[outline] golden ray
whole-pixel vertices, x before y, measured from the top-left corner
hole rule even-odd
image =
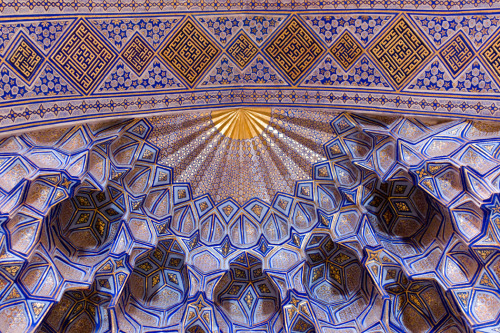
[[[231,139],[240,140],[250,139],[261,134],[262,132],[269,124],[271,116],[271,108],[239,108],[235,109],[230,109],[211,112],[212,122],[221,134]]]

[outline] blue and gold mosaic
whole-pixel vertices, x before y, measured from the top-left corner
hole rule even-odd
[[[268,332],[441,332],[493,331],[500,324],[500,261],[499,257],[500,213],[499,183],[500,125],[493,123],[465,120],[372,116],[287,109],[246,109],[199,112],[61,127],[6,137],[0,141],[0,200],[2,228],[0,243],[0,325],[1,332],[102,332],[112,328],[123,332],[239,332],[246,330]]]
[[[0,0],[0,184],[0,333],[119,332],[260,333],[411,332],[500,332],[500,6],[496,0],[350,0],[236,1],[202,0],[32,1]]]
[[[446,7],[462,8],[461,12],[452,11],[432,14],[422,8],[429,5],[422,2],[414,12],[399,12],[379,8],[375,1],[369,14],[362,15],[340,8],[315,10],[309,7],[292,11],[278,10],[274,13],[260,12],[257,8],[243,13],[229,9],[225,12],[204,12],[193,9],[157,14],[139,11],[133,14],[125,13],[133,2],[124,4],[120,13],[71,14],[79,5],[68,10],[68,14],[53,13],[48,3],[43,18],[24,15],[20,3],[14,16],[5,16],[0,22],[1,37],[0,68],[2,75],[0,97],[0,128],[5,131],[50,123],[56,118],[67,121],[123,115],[144,115],[157,112],[191,109],[244,107],[249,103],[255,106],[308,107],[358,111],[369,111],[493,119],[498,119],[498,86],[500,82],[499,48],[500,32],[500,12],[496,13],[494,4],[490,10],[470,9],[467,3],[458,3]],[[87,2],[92,6],[111,8],[118,4]],[[9,2],[4,2],[3,13],[11,12]],[[171,4],[181,8],[183,3]]]

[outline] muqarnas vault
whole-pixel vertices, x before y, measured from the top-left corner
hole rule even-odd
[[[500,125],[478,121],[380,116],[284,109],[249,108],[94,123],[37,131],[7,137],[0,142],[2,234],[0,268],[1,332],[322,332],[493,332],[500,315],[498,238],[500,233],[499,179]]]

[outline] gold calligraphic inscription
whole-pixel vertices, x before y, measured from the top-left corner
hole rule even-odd
[[[344,69],[346,70],[362,55],[363,50],[358,42],[349,32],[345,31],[334,44],[331,49],[331,53]]]
[[[154,54],[153,50],[149,46],[142,38],[137,35],[135,35],[127,45],[122,53],[122,57],[133,70],[139,75],[146,68]]]
[[[230,46],[227,51],[232,57],[235,60],[236,64],[242,68],[244,68],[258,52],[258,48],[255,45],[245,33],[241,32],[235,39],[235,40]]]
[[[381,39],[371,48],[370,52],[395,83],[399,86],[408,78],[417,72],[418,67],[427,61],[431,56],[431,50],[407,22],[402,17],[393,27],[389,29]]]
[[[114,55],[109,47],[100,40],[87,24],[81,21],[69,35],[62,45],[52,57],[52,59],[62,70],[67,75],[86,93],[90,92],[94,86],[103,76],[112,62]]]
[[[42,56],[38,53],[34,47],[23,37],[21,37],[18,44],[13,52],[9,58],[8,61],[26,80],[30,80],[43,60]]]
[[[464,36],[460,33],[455,35],[445,47],[439,52],[445,63],[448,67],[454,76],[458,74],[472,59],[474,56],[474,52]]]
[[[293,18],[276,36],[264,50],[289,77],[295,83],[310,67],[324,51],[323,47],[317,42],[311,34],[297,19]]]
[[[219,54],[220,50],[217,48],[216,44],[209,39],[191,20],[187,20],[168,43],[161,53],[167,62],[190,84],[194,84],[204,71],[215,59]]]

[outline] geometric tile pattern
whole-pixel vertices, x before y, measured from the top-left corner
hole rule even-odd
[[[162,52],[162,54],[166,61],[187,80],[189,84],[193,84],[201,75],[203,72],[215,59],[220,52],[214,43],[201,32],[191,21],[186,21],[177,32],[171,42],[170,41]]]
[[[256,55],[258,51],[257,47],[253,43],[244,33],[240,33],[235,39],[231,46],[227,50],[227,51],[241,68],[244,68],[252,59]]]
[[[499,55],[500,47],[500,37],[497,36],[493,43],[483,51],[483,55],[492,69],[494,73],[498,76],[500,75],[500,53]]]
[[[403,18],[400,18],[394,26],[390,28],[370,50],[373,56],[386,71],[389,77],[399,86],[409,77],[424,63],[428,60],[431,55],[431,51],[425,43]]]
[[[34,2],[20,3],[13,0],[9,0],[2,4],[1,11],[13,12],[21,9],[33,11],[38,10],[41,12],[66,11],[70,13],[82,11],[82,9],[102,10],[105,11],[127,11],[134,10],[154,13],[166,8],[172,11],[192,11],[193,7],[202,11],[222,11],[226,10],[237,11],[281,11],[302,10],[305,8],[309,8],[325,10],[325,9],[334,8],[345,10],[353,8],[356,9],[371,9],[376,8],[382,10],[392,6],[405,9],[427,9],[427,7],[431,7],[436,10],[440,10],[444,11],[477,8],[485,4],[489,5],[492,2],[484,0],[462,0],[451,3],[444,0],[425,0],[417,2],[407,2],[403,3],[395,0],[385,1],[361,0],[354,2],[349,0],[333,1],[316,0],[312,1],[282,2],[268,1],[258,1],[248,0],[240,2],[230,3],[222,3],[212,0],[202,2],[195,4],[186,0],[161,0],[153,3],[149,2],[133,1],[125,3],[117,3],[113,1],[93,1],[86,3],[49,3],[51,4]]]
[[[309,69],[312,64],[324,51],[322,47],[297,19],[293,18],[278,34],[265,49],[270,58],[275,59],[278,65],[288,76],[294,82]]]
[[[149,65],[150,61],[154,54],[153,52],[146,42],[143,41],[139,36],[140,35],[135,35],[128,44],[125,48],[122,54],[123,59],[125,60],[136,73],[140,75],[147,66]]]
[[[330,15],[302,16],[312,28],[325,42],[329,47],[334,42],[336,37],[340,36],[343,31],[351,31],[361,43],[365,46],[389,23],[394,16],[392,15],[349,15],[341,14],[339,15]]]
[[[87,24],[81,21],[71,32],[65,41],[52,57],[54,63],[62,69],[64,74],[68,75],[69,79],[76,83],[84,92],[88,93],[97,82],[105,73],[114,57],[114,55],[109,47],[104,43],[100,41],[98,37]]]
[[[43,61],[43,59],[39,52],[22,36],[18,43],[13,52],[8,59],[8,61],[17,71],[25,79],[29,81],[33,76]]]
[[[469,46],[467,41],[465,37],[460,33],[454,36],[448,43],[448,44],[441,49],[440,54],[443,60],[450,70],[454,76],[461,72],[462,69],[470,62],[474,55],[474,52],[471,46]]]
[[[500,13],[494,8],[483,15],[470,15],[457,10],[480,4],[465,1],[450,4],[435,0],[423,2],[436,9],[435,13],[426,12],[420,3],[406,3],[403,8],[417,7],[411,12],[391,12],[380,8],[379,12],[366,15],[342,9],[345,3],[335,1],[336,11],[327,9],[328,1],[315,13],[288,12],[299,5],[295,3],[275,5],[267,2],[249,3],[248,12],[232,12],[239,4],[214,5],[220,12],[186,12],[182,2],[171,3],[173,9],[159,15],[137,12],[128,16],[113,12],[117,4],[89,2],[87,7],[106,11],[105,18],[86,15],[71,16],[69,12],[83,8],[77,3],[61,17],[50,3],[41,9],[45,14],[35,20],[7,17],[0,25],[0,74],[0,131],[6,131],[49,123],[56,119],[72,120],[114,116],[139,115],[190,108],[246,107],[250,103],[258,107],[272,106],[329,108],[339,110],[352,107],[390,113],[433,114],[463,117],[498,118],[500,109],[494,97],[500,83],[496,48],[500,25]],[[144,8],[134,1],[119,5],[122,10]],[[368,4],[363,1],[351,5],[359,8],[378,8],[381,4]],[[171,2],[160,0],[145,6],[152,10],[158,5],[163,8]],[[16,10],[9,0],[0,5],[0,11]],[[264,6],[271,11],[265,15],[255,10]],[[449,13],[439,9],[440,4],[451,9]],[[208,3],[204,2],[194,6],[207,9]],[[20,44],[29,46],[20,52]]]
[[[487,70],[476,58],[466,67],[459,76],[453,79],[451,72],[448,72],[443,62],[438,58],[434,58],[429,65],[425,67],[421,73],[407,86],[406,90],[437,91],[447,92],[476,93],[495,93],[499,91],[498,86],[490,75]]]
[[[497,332],[500,328],[500,126],[492,121],[500,118],[500,13],[498,0],[297,0],[291,1],[143,0],[34,1],[0,0],[0,317],[0,332],[187,332],[191,333],[418,332]]]
[[[196,196],[193,190],[202,169],[183,182],[175,181],[175,169],[160,162],[161,150],[152,142],[159,134],[154,127],[179,125],[181,118],[155,118],[105,122],[54,128],[7,137],[0,141],[0,199],[2,231],[0,238],[0,314],[2,331],[75,332],[102,332],[112,326],[124,332],[171,331],[200,332],[237,332],[243,330],[271,332],[343,331],[360,332],[382,331],[388,326],[395,332],[486,331],[496,328],[500,320],[500,256],[499,141],[500,127],[495,123],[454,119],[438,121],[429,117],[389,117],[336,113],[328,113],[330,139],[321,145],[326,158],[310,166],[311,178],[297,181],[288,192],[279,192],[269,199],[254,198],[242,203],[230,196],[218,201],[209,192]],[[285,149],[277,155],[285,163],[289,152]],[[236,169],[246,174],[251,166],[242,164]],[[210,151],[199,150],[196,154],[212,158]],[[308,111],[313,119],[319,111]],[[272,118],[280,119],[275,109]]]
[[[359,44],[349,33],[345,32],[334,44],[331,49],[331,53],[340,64],[346,70],[361,56],[362,50]]]

